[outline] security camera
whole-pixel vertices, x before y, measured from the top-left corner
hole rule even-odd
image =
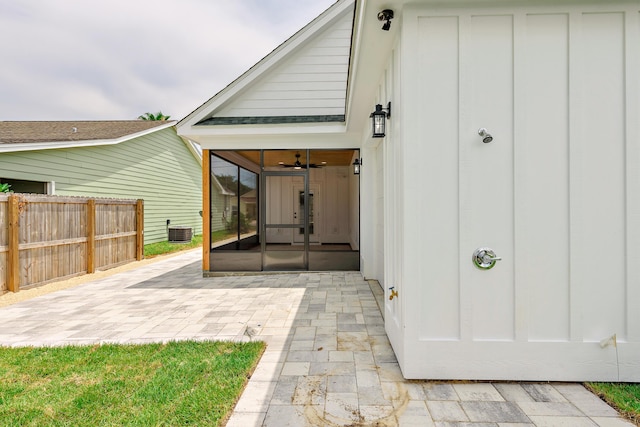
[[[379,21],[386,21],[383,25],[382,29],[386,31],[390,30],[391,21],[394,17],[394,13],[393,10],[387,9],[380,11],[377,16]]]

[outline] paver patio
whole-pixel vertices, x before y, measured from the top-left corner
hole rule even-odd
[[[404,380],[384,330],[384,322],[378,306],[382,292],[377,284],[366,282],[358,272],[303,273],[202,278],[199,250],[185,254],[0,309],[0,345],[14,346],[76,344],[107,342],[133,343],[188,339],[265,340],[268,347],[237,405],[227,426],[533,426],[633,426],[580,384],[441,382]]]

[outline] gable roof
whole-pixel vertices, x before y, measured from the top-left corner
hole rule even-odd
[[[197,135],[193,127],[207,125],[260,125],[312,123],[321,124],[344,123],[352,25],[355,0],[339,0],[324,12],[230,84],[178,123],[178,132],[182,135]],[[327,81],[319,83],[313,79],[322,78],[333,73]],[[291,75],[305,76],[306,81],[296,81]],[[287,78],[279,79],[280,74]]]
[[[123,121],[0,121],[0,152],[27,151],[31,150],[48,149],[117,144],[134,138],[155,132],[175,125],[176,121],[160,121],[127,120]]]

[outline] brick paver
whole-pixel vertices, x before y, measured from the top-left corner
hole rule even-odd
[[[268,347],[237,405],[228,426],[475,426],[632,426],[607,405],[579,384],[429,382],[404,380],[384,330],[384,323],[376,298],[382,293],[377,284],[366,282],[358,272],[301,273],[203,278],[200,265],[200,251],[193,251],[152,264],[0,309],[0,345],[12,346],[78,344],[109,342],[128,343],[190,339],[213,340],[265,340]]]

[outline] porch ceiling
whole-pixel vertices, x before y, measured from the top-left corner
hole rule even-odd
[[[350,166],[352,161],[354,150],[310,150],[310,163],[317,164],[322,164],[326,161],[326,166]],[[265,150],[265,167],[280,166],[279,162],[290,164],[294,163],[296,159],[295,154],[300,153],[300,162],[306,164],[306,150]],[[237,153],[257,165],[260,163],[260,152],[257,150],[244,150],[242,151],[237,151]]]

